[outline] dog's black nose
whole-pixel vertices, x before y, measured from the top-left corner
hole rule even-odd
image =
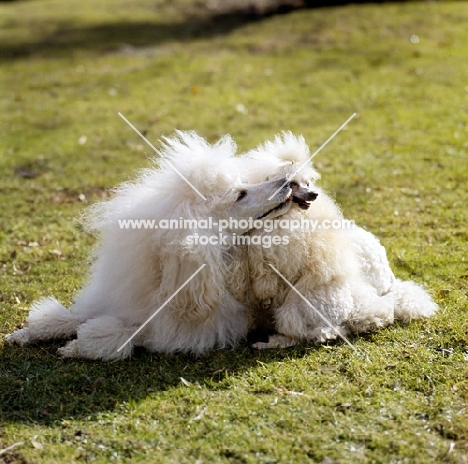
[[[314,192],[308,192],[306,195],[306,201],[313,201],[318,197],[318,193]]]

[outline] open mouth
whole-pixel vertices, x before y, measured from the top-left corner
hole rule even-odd
[[[292,194],[290,194],[283,203],[282,203],[268,211],[261,215],[262,216],[257,217],[257,219],[262,219],[267,216],[271,214],[279,211],[282,209],[292,201],[294,201],[294,198]]]
[[[296,196],[293,196],[292,201],[297,204],[300,208],[306,210],[310,207],[311,201],[306,201]]]

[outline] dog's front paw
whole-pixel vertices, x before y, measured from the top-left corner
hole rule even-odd
[[[297,339],[280,334],[277,334],[270,336],[268,342],[257,342],[252,345],[253,348],[260,350],[264,349],[283,348],[289,347],[293,346],[298,343]]]
[[[253,344],[252,343],[252,348],[260,350],[267,349],[271,348],[270,347],[268,342],[257,342]]]
[[[19,345],[17,346],[22,346],[30,342],[30,335],[29,330],[28,328],[24,328],[16,331],[6,336],[5,341],[10,344]]]
[[[79,349],[77,340],[73,340],[69,342],[63,347],[58,349],[57,352],[58,355],[63,358],[79,358]]]
[[[345,334],[343,329],[340,327],[335,327],[332,326],[328,327],[324,327],[320,328],[320,327],[313,330],[308,334],[307,339],[308,341],[312,341],[316,344],[320,344],[325,343],[328,341],[334,340],[338,337],[344,337]]]

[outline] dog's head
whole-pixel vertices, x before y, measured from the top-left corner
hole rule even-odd
[[[292,189],[286,176],[276,176],[274,180],[251,183],[247,182],[244,173],[244,159],[235,155],[237,146],[230,137],[226,136],[213,145],[208,144],[205,140],[192,132],[178,132],[175,138],[166,138],[159,162],[166,175],[160,177],[160,182],[165,182],[166,188],[159,185],[158,189],[165,188],[172,199],[171,203],[174,210],[179,209],[182,216],[205,218],[212,217],[214,221],[222,219],[234,219],[229,222],[228,232],[245,232],[250,229],[233,226],[241,220],[270,219],[286,213],[293,201]]]
[[[237,195],[235,201],[230,200],[229,205],[225,210],[224,215],[232,218],[241,219],[250,219],[254,220],[261,219],[272,219],[286,213],[291,205],[293,200],[292,190],[289,180],[285,177],[277,179],[263,182],[256,184],[252,184],[242,183],[227,195],[231,196],[233,192]],[[244,228],[243,231],[249,230]],[[235,231],[240,231],[241,228]]]
[[[314,183],[321,177],[314,169],[310,160],[310,151],[302,136],[295,136],[289,132],[284,132],[283,134],[277,135],[273,141],[267,142],[246,154],[246,163],[249,181],[258,182],[263,182],[286,177],[292,190],[293,202],[301,209],[306,210],[310,207],[310,203],[317,198],[318,193]]]

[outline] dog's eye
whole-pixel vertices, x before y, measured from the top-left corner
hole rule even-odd
[[[289,184],[290,187],[297,187],[298,185],[298,183],[294,181],[290,181]]]
[[[238,193],[238,197],[237,197],[236,201],[239,201],[243,199],[247,194],[248,193],[244,190]]]

